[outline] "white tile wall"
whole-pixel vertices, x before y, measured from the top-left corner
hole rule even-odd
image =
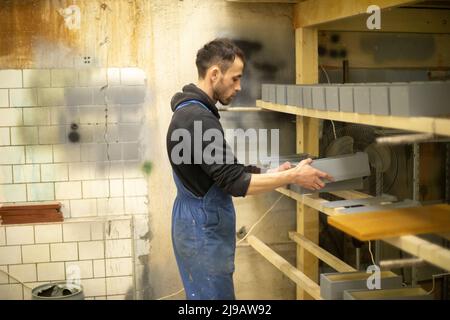
[[[0,246],[2,246],[6,245],[6,234],[5,227],[0,227]]]
[[[0,154],[2,155],[0,159],[0,164],[24,164],[25,162],[25,148],[23,147],[18,146],[14,146],[12,147],[0,147]]]
[[[124,182],[124,186],[125,196],[144,196],[148,194],[147,185],[147,181],[144,179],[125,179]]]
[[[38,94],[38,102],[40,106],[61,106],[65,105],[65,92],[63,88],[41,88],[37,90]]]
[[[22,70],[0,70],[0,88],[21,88],[23,84],[22,79]]]
[[[18,264],[22,263],[21,247],[19,246],[9,246],[5,247],[0,247],[0,265],[3,265]]]
[[[2,272],[1,271],[8,272],[8,267],[6,266],[0,266],[0,280],[0,284],[7,284],[9,283],[9,279],[8,275]]]
[[[18,284],[9,284],[7,285],[0,285],[0,300],[22,300],[23,296],[22,285]]]
[[[54,162],[57,163],[62,163],[79,162],[81,158],[80,153],[80,146],[78,145],[54,145],[53,149],[54,157]]]
[[[63,225],[63,236],[64,242],[83,241],[89,241],[90,239],[90,223],[67,223]]]
[[[105,260],[103,259],[99,260],[95,260],[93,261],[94,275],[95,278],[100,278],[105,277],[106,273],[105,268]]]
[[[23,124],[23,113],[21,108],[1,108],[0,111],[0,127],[6,127],[19,126]]]
[[[11,128],[11,144],[14,145],[33,145],[38,144],[38,128],[36,127],[15,127]]]
[[[107,240],[106,243],[106,258],[128,257],[132,256],[132,243],[131,239],[123,239],[119,240]]]
[[[38,279],[38,281],[53,281],[64,280],[65,278],[65,267],[64,262],[57,262],[53,263],[41,263],[37,265]]]
[[[125,213],[128,214],[147,214],[148,212],[147,201],[148,201],[146,197],[125,197]]]
[[[40,165],[17,165],[13,167],[14,183],[23,183],[40,182],[41,177],[40,174]]]
[[[108,230],[108,226],[110,223],[110,221],[106,221],[108,222],[92,222],[91,225],[91,239],[94,240],[104,240],[105,238],[105,232],[107,228]]]
[[[33,244],[34,242],[34,230],[33,226],[13,226],[11,227],[6,227],[6,241],[8,246],[13,245]]]
[[[81,186],[81,182],[58,182],[60,183],[55,183],[55,190],[56,198],[59,199],[69,200],[74,199],[78,199],[82,198]]]
[[[132,258],[119,258],[115,259],[106,259],[106,277],[125,276],[131,276],[133,273],[133,262]]]
[[[37,281],[36,266],[35,264],[22,264],[20,265],[11,265],[9,268],[9,273],[12,277],[13,276],[22,282],[32,282]]]
[[[50,123],[51,118],[50,117],[51,113],[50,112],[50,108],[42,107],[44,108],[40,108],[34,107],[36,108],[24,108],[23,111],[23,116],[24,124],[25,126],[40,125],[50,125],[51,121]]]
[[[22,184],[18,184],[14,185],[10,184],[12,185],[0,185],[0,202],[10,203],[13,202],[23,202],[27,201],[26,186],[27,185]]]
[[[117,221],[112,221],[111,226],[111,228],[109,234],[107,234],[107,238],[110,239],[118,239],[131,238],[131,221],[129,220],[121,220]]]
[[[35,225],[35,242],[38,243],[55,243],[62,242],[62,225],[60,224],[54,224],[50,225]]]
[[[79,254],[80,260],[102,259],[104,258],[104,242],[102,241],[91,241],[89,242],[80,242],[79,245]]]
[[[72,200],[70,201],[71,211],[71,217],[74,218],[84,217],[95,216],[97,212],[97,204],[95,199],[83,199],[81,200]]]
[[[86,279],[81,281],[81,285],[83,286],[85,295],[87,297],[99,296],[103,296],[106,295],[106,282],[105,278],[99,278],[95,279]]]
[[[69,164],[69,179],[73,181],[74,180],[92,180],[96,179],[96,169],[94,164],[88,163],[73,163]]]
[[[36,89],[12,89],[9,91],[10,95],[10,106],[13,107],[30,107],[37,106],[38,104],[37,93]]]
[[[66,262],[66,278],[77,279],[88,279],[93,278],[94,275],[93,270],[93,262],[92,260],[88,260],[86,261]]]
[[[116,277],[106,278],[106,282],[107,294],[110,295],[126,294],[132,287],[133,289],[133,278],[130,276],[126,277]]]
[[[30,69],[26,70],[23,70],[23,84],[24,88],[46,87],[50,87],[50,70],[44,69]]]
[[[124,194],[124,184],[122,179],[118,180],[110,180],[110,196],[113,197],[122,197]]]
[[[22,249],[23,263],[28,263],[49,262],[50,260],[50,249],[48,244],[42,244],[38,245],[34,245],[22,246]]]
[[[42,164],[41,167],[41,178],[43,182],[58,182],[67,181],[68,179],[68,165],[66,164]]]
[[[51,145],[49,146],[26,146],[25,150],[26,154],[26,162],[29,163],[52,163],[53,161],[53,149]]]
[[[107,73],[106,69],[87,69],[83,70],[80,70],[79,75],[79,85],[82,86],[97,86],[101,87],[107,84]]]
[[[11,144],[10,129],[8,128],[0,128],[0,146],[7,146]]]
[[[0,166],[0,184],[7,184],[12,183],[12,166]]]
[[[114,215],[123,215],[124,213],[124,203],[123,198],[110,198],[108,199],[97,199],[97,211],[99,216]]]
[[[121,80],[122,84],[127,85],[143,85],[145,84],[146,76],[144,71],[140,69],[136,68],[124,68],[122,69],[121,70]]]
[[[51,83],[52,87],[64,87],[75,86],[77,85],[78,75],[75,69],[54,69],[52,70],[51,71]]]
[[[4,108],[9,107],[9,91],[6,89],[0,89],[0,108]]]
[[[109,196],[109,184],[108,180],[94,180],[92,181],[83,181],[83,198],[104,198]]]
[[[77,243],[73,242],[75,243],[55,243],[50,245],[51,262],[52,261],[71,261],[78,260],[78,247]]]
[[[54,184],[52,183],[36,183],[34,184],[29,184],[27,185],[27,189],[28,201],[50,201],[55,199]]]

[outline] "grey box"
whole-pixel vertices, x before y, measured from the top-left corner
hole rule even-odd
[[[269,94],[269,102],[274,103],[276,103],[276,85],[272,84],[270,84],[268,88]]]
[[[389,87],[384,85],[373,86],[369,87],[370,91],[370,102],[371,114],[382,115],[390,115],[389,96]]]
[[[368,278],[373,274],[362,272],[347,272],[343,273],[325,273],[320,275],[320,287],[321,297],[326,300],[342,300],[344,297],[344,291],[349,290],[364,290],[368,289],[367,282]],[[380,274],[381,289],[393,289],[402,287],[402,278],[391,271],[382,271]]]
[[[450,109],[449,105],[450,97],[450,82],[420,82],[405,84],[393,84],[390,88],[390,97],[391,115],[398,116],[431,116],[450,115]]]
[[[303,107],[305,108],[309,108],[309,109],[313,108],[312,97],[312,86],[302,86],[303,96]]]
[[[388,289],[372,290],[345,290],[343,294],[344,300],[433,300],[433,295],[428,294],[425,290],[420,287],[413,287],[411,288]]]
[[[276,103],[282,105],[286,105],[287,103],[287,95],[286,86],[284,85],[276,85]]]
[[[319,192],[325,192],[341,190],[360,189],[363,187],[362,178],[370,175],[369,159],[367,153],[359,152],[355,154],[353,154],[321,159],[316,160],[312,163],[312,167],[329,174],[336,180],[334,182],[324,181],[326,183],[326,187]],[[296,185],[290,185],[289,188],[294,191],[303,194],[311,193],[312,191]]]
[[[325,91],[325,87],[321,86],[316,86],[312,88],[312,104],[314,109],[321,110],[326,110]]]
[[[339,111],[339,87],[337,86],[327,86],[325,87],[326,105],[326,109],[332,111]]]
[[[369,114],[371,113],[370,102],[370,92],[369,88],[365,85],[356,85],[354,88],[354,112],[364,114]]]
[[[290,86],[287,86],[287,104],[291,106],[303,107],[303,91],[301,86],[292,85],[288,85]]]
[[[354,103],[353,86],[344,85],[339,87],[339,99],[340,101],[339,110],[343,112],[349,112],[353,113],[354,111]]]
[[[262,84],[261,100],[267,102],[269,101],[269,85],[267,84]]]
[[[322,189],[318,192],[327,192],[347,190],[358,190],[363,189],[364,185],[363,178],[357,178],[355,179],[347,180],[336,182],[329,183]],[[294,185],[292,184],[288,186],[288,189],[300,194],[309,194],[317,192],[315,191],[309,190],[298,185]]]

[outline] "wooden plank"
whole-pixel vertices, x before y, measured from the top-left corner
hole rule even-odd
[[[387,116],[364,114],[341,112],[317,110],[284,105],[275,104],[258,100],[257,102],[257,106],[270,110],[280,112],[306,117],[339,121],[344,122],[361,124],[412,131],[428,133],[445,136],[450,136],[450,118],[414,117],[405,117]]]
[[[361,241],[377,240],[405,235],[411,235],[442,232],[450,232],[450,205],[435,205],[428,206],[381,211],[356,214],[352,215],[338,215],[328,218],[328,223],[332,226],[356,238]]]
[[[400,237],[383,239],[383,241],[392,245],[403,251],[404,251],[424,260],[429,263],[446,270],[450,271],[450,250],[434,244],[428,241],[415,236],[402,236]],[[347,191],[331,192],[334,194],[345,199],[357,199],[370,197],[371,196],[357,191]],[[304,196],[316,207],[320,207],[324,200],[322,199],[314,199],[308,196]],[[286,189],[288,192],[284,193],[282,188],[276,190],[298,201],[302,200],[293,194],[296,193]],[[450,233],[440,233],[439,235],[445,238],[450,237]],[[333,215],[339,214],[336,210]]]
[[[309,0],[297,4],[294,9],[294,28],[303,28],[315,26],[321,24],[361,15],[367,14],[367,8],[372,5],[376,4],[382,10],[416,2],[418,1],[404,0],[378,0],[375,2],[372,0],[360,0],[356,1],[352,0]]]
[[[415,9],[407,8],[393,8],[395,9],[383,11],[381,18],[381,29],[377,30],[371,30],[367,29],[367,15],[361,15],[346,19],[320,25],[316,27],[322,31],[348,31],[371,32],[385,32],[408,33],[424,33],[437,34],[441,33],[445,34],[450,33],[450,25],[448,21],[449,14],[447,10]]]
[[[26,210],[37,210],[54,209],[58,210],[62,207],[60,202],[51,202],[45,203],[29,202],[31,203],[11,204],[5,204],[0,207],[0,212],[5,211],[12,211],[19,210],[17,211]]]
[[[305,290],[310,296],[317,300],[321,300],[320,293],[320,288],[315,282],[310,279],[303,273],[290,264],[290,263],[271,249],[264,243],[254,236],[250,236],[246,239],[250,245],[265,258],[290,279],[295,282],[298,286]]]
[[[312,242],[300,234],[295,232],[290,232],[289,237],[303,248],[307,250],[313,254],[328,265],[334,269],[339,272],[352,272],[357,270],[346,263],[325,250],[316,244]]]
[[[295,4],[303,0],[226,0],[227,2],[244,3],[250,3],[259,4],[270,3],[289,4]]]
[[[318,34],[317,29],[311,28],[301,28],[296,30],[295,36],[296,48],[296,80],[297,84],[311,84],[318,83],[319,78],[318,71]],[[307,153],[313,156],[318,156],[319,152],[319,119],[315,119],[303,117],[297,117],[296,128],[296,133],[297,153]],[[297,202],[297,232],[301,234],[314,243],[319,243],[319,212],[303,202]],[[297,251],[297,268],[316,283],[320,282],[318,270],[319,266],[319,260],[309,252],[298,246]],[[313,297],[306,292],[301,287],[297,287],[297,299],[312,299]]]
[[[423,259],[428,262],[445,270],[450,271],[450,250],[447,249],[415,236],[403,236],[401,237],[384,239],[384,241],[410,254]]]

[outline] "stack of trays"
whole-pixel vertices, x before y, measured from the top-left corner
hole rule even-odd
[[[390,83],[331,84],[303,85],[262,84],[262,100],[266,102],[319,110],[350,112],[364,114],[387,115],[407,117],[414,116],[441,116],[450,114],[450,81],[432,81],[428,82]]]

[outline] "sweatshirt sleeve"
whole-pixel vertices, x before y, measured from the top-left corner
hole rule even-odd
[[[218,119],[213,115],[207,111],[202,111],[201,119],[203,136],[202,143],[202,154],[203,152],[201,167],[204,172],[225,192],[235,197],[246,197],[251,180],[252,172],[259,168],[253,167],[246,167],[238,162],[230,147],[225,140],[223,129]]]

